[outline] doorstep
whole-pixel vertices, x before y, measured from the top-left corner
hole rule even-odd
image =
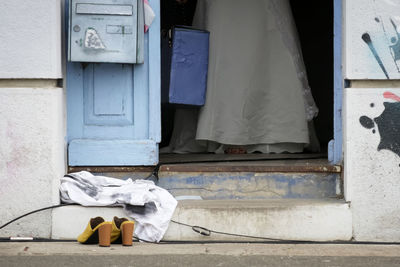
[[[343,183],[342,176],[342,167],[338,165],[330,165],[327,159],[315,158],[320,155],[275,155],[253,154],[247,155],[247,161],[242,161],[244,155],[210,155],[196,154],[194,155],[186,155],[186,160],[193,163],[184,162],[182,155],[173,155],[164,159],[164,163],[160,166],[158,174],[160,179],[158,185],[167,190],[176,197],[185,196],[198,196],[206,200],[243,199],[253,200],[258,199],[326,199],[343,197],[342,188]],[[154,167],[70,167],[69,172],[85,170],[92,172],[93,174],[124,179],[128,178],[139,179],[147,177],[152,171]],[[306,156],[311,158],[273,159],[267,159],[273,156],[277,157],[288,156],[295,157]],[[229,160],[225,161],[198,162],[202,160]],[[180,163],[170,163],[174,161]]]
[[[276,200],[190,200],[180,201],[172,220],[191,225],[195,225],[218,231],[288,240],[327,241],[347,241],[352,239],[352,218],[349,204],[342,200],[290,199],[280,199]],[[106,220],[111,220],[113,216],[124,217],[123,208],[68,206],[53,210],[52,217],[52,239],[75,239],[85,228],[90,218],[102,215]],[[214,234],[203,236],[195,232],[191,228],[171,222],[163,240],[224,241],[232,240],[251,241],[257,239],[243,238]]]

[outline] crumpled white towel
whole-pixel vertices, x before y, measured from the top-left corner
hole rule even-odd
[[[68,203],[77,203],[86,206],[123,206],[127,215],[136,221],[135,228],[135,235],[141,239],[154,242],[160,242],[167,229],[177,204],[175,198],[166,190],[155,185],[152,181],[142,180],[133,181],[132,179],[123,180],[102,176],[95,176],[88,172],[82,171],[83,172],[72,173],[65,176],[61,179],[60,192],[62,201]]]

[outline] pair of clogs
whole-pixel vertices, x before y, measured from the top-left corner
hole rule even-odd
[[[129,220],[125,218],[119,218],[115,216],[112,221],[113,222],[106,221],[101,217],[92,218],[89,222],[86,228],[83,233],[78,236],[77,241],[83,244],[99,244],[99,246],[106,247],[110,246],[111,243],[116,244],[121,244],[125,246],[132,246],[133,233],[134,227],[134,222]]]

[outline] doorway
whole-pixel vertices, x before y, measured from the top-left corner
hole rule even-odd
[[[296,154],[299,158],[327,157],[328,149],[328,144],[333,138],[333,111],[334,95],[333,82],[334,78],[333,49],[333,1],[320,1],[314,0],[303,2],[291,0],[290,3],[293,17],[296,25],[302,52],[309,85],[310,85],[314,99],[319,110],[318,115],[313,120],[317,137],[320,145],[320,151],[310,151],[306,149],[301,153],[273,155],[264,154],[257,156],[263,159],[274,158],[296,158]],[[194,14],[194,7],[197,1],[188,1],[187,6],[177,5],[175,0],[171,0],[162,2],[162,26],[164,35],[169,27],[174,24],[171,20],[172,14],[180,20],[178,24],[186,23],[189,26]],[[162,104],[162,137],[161,148],[169,145],[174,126],[174,116],[177,106],[166,104]],[[161,162],[164,160],[169,161],[168,157],[179,158],[204,158],[204,155],[189,154],[185,156],[174,156],[160,154]],[[223,156],[216,156],[210,153],[208,158],[219,162]],[[248,155],[234,156],[243,159],[255,157]],[[167,61],[164,54],[163,62]],[[226,157],[232,159],[232,155]]]

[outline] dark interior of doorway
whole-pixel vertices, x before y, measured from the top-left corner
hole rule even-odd
[[[303,55],[308,75],[308,79],[314,98],[319,109],[319,114],[314,121],[318,137],[323,151],[327,150],[328,142],[333,139],[333,75],[334,71],[333,66],[333,1],[310,0],[306,1],[290,0],[291,5],[300,38]]]
[[[333,139],[333,1],[310,0],[306,1],[290,0],[290,2],[300,38],[302,50],[307,72],[309,82],[314,98],[319,109],[318,117],[314,121],[317,134],[321,147],[321,152],[326,154],[329,140]],[[173,25],[189,25],[195,8],[196,0],[188,0],[185,9],[174,0],[163,0],[161,7],[162,12],[161,15],[163,34]],[[162,140],[160,147],[168,146],[172,132],[175,107],[173,105],[163,104],[162,109]],[[164,58],[161,60],[168,60]]]

